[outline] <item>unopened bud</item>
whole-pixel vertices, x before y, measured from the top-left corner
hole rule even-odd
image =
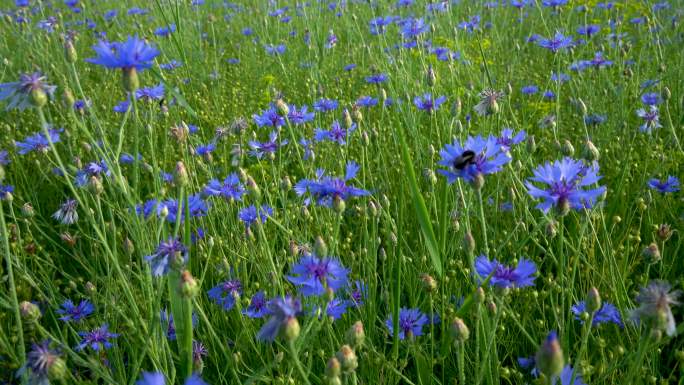
[[[554,238],[557,234],[557,222],[553,220],[551,220],[546,224],[545,229],[546,236],[550,239]]]
[[[432,66],[430,65],[427,72],[426,77],[427,84],[431,87],[435,85],[437,78]]]
[[[64,45],[65,53],[65,55],[67,62],[71,63],[75,63],[78,59],[77,52],[74,46],[72,41],[67,39]]]
[[[283,328],[283,335],[286,341],[293,341],[297,339],[300,333],[300,325],[296,317],[291,317],[287,319]]]
[[[465,323],[461,318],[456,317],[451,324],[450,331],[452,336],[456,341],[460,342],[464,342],[469,339],[469,329]]]
[[[344,121],[345,125],[346,128],[349,129],[352,127],[353,123],[353,121],[350,113],[348,109],[345,109],[343,112]]]
[[[350,373],[354,371],[358,366],[358,360],[356,355],[353,349],[348,345],[343,345],[338,352],[336,356],[341,365],[341,369],[346,373]]]
[[[589,290],[586,301],[586,310],[591,313],[597,312],[602,307],[602,302],[600,294],[597,288],[593,287]]]
[[[476,245],[475,240],[471,232],[467,231],[465,234],[464,241],[464,246],[468,254],[472,254],[475,250]]]
[[[325,256],[326,256],[328,252],[328,248],[326,243],[324,239],[320,236],[315,237],[314,246],[314,251],[316,255],[320,257]]]
[[[198,294],[199,290],[199,285],[191,274],[188,270],[184,270],[181,274],[180,290],[181,294],[184,298],[194,298]]]
[[[657,237],[663,242],[668,241],[672,234],[672,231],[670,225],[666,224],[660,224],[656,232]]]
[[[661,260],[661,256],[658,245],[656,243],[652,243],[642,250],[642,255],[648,264],[653,264],[657,263]]]
[[[429,292],[434,292],[437,288],[437,283],[435,279],[431,276],[427,274],[422,274],[420,277],[421,282],[422,282],[425,289]]]
[[[181,186],[187,186],[189,183],[189,176],[186,168],[183,162],[181,161],[177,161],[174,173],[174,178],[176,185]]]
[[[482,173],[477,173],[473,179],[472,183],[473,187],[477,190],[479,190],[484,186],[485,180],[485,179]]]
[[[19,304],[19,311],[22,318],[26,323],[31,324],[37,322],[41,318],[42,314],[38,306],[31,302],[27,301],[24,301]]]
[[[280,186],[282,190],[286,192],[290,190],[292,187],[292,183],[289,177],[290,176],[285,176],[281,181]]]
[[[71,108],[75,103],[75,97],[74,97],[72,92],[69,88],[65,88],[62,95],[62,99],[65,105],[69,108]]]
[[[583,150],[583,158],[589,161],[594,161],[599,159],[600,153],[598,149],[595,146],[589,139],[585,143]]]
[[[564,359],[562,350],[555,331],[550,332],[545,340],[540,347],[536,355],[536,363],[538,370],[549,378],[552,378],[560,375],[564,365]]]
[[[664,101],[668,101],[671,97],[672,95],[670,90],[667,86],[665,87],[664,87],[661,93],[662,98]]]
[[[251,176],[247,176],[246,182],[247,188],[255,197],[259,197],[261,194],[260,188],[259,187]]]
[[[333,208],[337,213],[341,213],[345,211],[346,207],[346,204],[344,200],[338,195],[336,195],[333,199]]]
[[[43,89],[39,88],[34,88],[33,90],[32,88],[30,95],[30,99],[33,105],[38,108],[43,107],[46,103],[47,105],[48,97],[46,93]]]
[[[100,195],[104,190],[102,183],[102,181],[97,177],[93,175],[93,176],[90,177],[88,184],[88,190],[94,195]]]
[[[526,144],[527,150],[528,152],[533,153],[535,152],[537,148],[535,139],[534,135],[529,135],[527,138]]]
[[[355,348],[362,346],[365,340],[365,332],[363,324],[361,321],[356,321],[351,327],[348,331],[346,336],[346,340],[349,345]]]
[[[52,356],[50,357],[45,357],[49,359],[47,363],[48,367],[48,379],[57,382],[61,382],[65,380],[68,372],[68,368],[65,360],[58,356]]]
[[[325,375],[328,379],[332,378],[339,377],[341,373],[341,366],[339,360],[335,357],[333,357],[328,360],[325,371]]]
[[[574,147],[570,141],[566,139],[562,142],[561,148],[561,152],[566,156],[571,156],[573,155],[575,151]]]
[[[486,298],[484,290],[482,287],[478,287],[475,292],[475,296],[474,297],[476,302],[480,304],[484,303],[484,302]]]
[[[129,67],[123,69],[122,78],[122,83],[124,90],[128,92],[133,93],[139,88],[139,79],[137,71],[135,67]]]
[[[581,98],[577,100],[577,102],[578,106],[583,116],[586,116],[588,111],[586,105],[582,99]]]
[[[35,211],[32,205],[28,202],[27,202],[22,205],[21,210],[22,215],[26,218],[30,218],[34,216],[35,215]]]
[[[276,102],[275,104],[278,111],[282,116],[287,116],[289,113],[289,109],[288,105],[284,102],[284,100],[279,98]]]

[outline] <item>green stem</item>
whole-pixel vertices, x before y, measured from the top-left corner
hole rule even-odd
[[[460,341],[456,344],[458,344],[458,355],[457,359],[458,361],[459,385],[464,385],[466,384],[465,379],[465,358],[464,360],[465,352],[465,341]]]
[[[476,188],[476,191],[479,203],[479,218],[481,223],[482,231],[482,237],[484,245],[485,255],[489,255],[488,242],[487,234],[487,230],[484,211],[484,201],[483,203],[481,188]]]
[[[295,367],[299,373],[303,380],[306,385],[311,385],[309,380],[308,375],[304,369],[298,356],[297,351],[295,347],[294,340],[290,340],[292,341],[288,341],[289,348]]]

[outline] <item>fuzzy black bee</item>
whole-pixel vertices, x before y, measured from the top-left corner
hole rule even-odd
[[[454,159],[453,163],[453,167],[458,170],[462,170],[470,164],[473,164],[475,159],[475,152],[474,152],[470,150],[465,150],[462,154]]]

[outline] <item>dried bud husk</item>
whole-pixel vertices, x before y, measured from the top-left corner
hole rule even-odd
[[[181,294],[185,298],[194,298],[199,292],[199,286],[197,282],[188,270],[184,270],[181,274],[180,290]]]
[[[645,248],[642,252],[642,255],[647,263],[650,264],[654,264],[658,263],[661,259],[661,253],[660,253],[658,245],[655,243],[651,243],[650,245]]]
[[[656,232],[657,238],[663,242],[664,242],[670,239],[672,232],[671,228],[669,224],[660,224]]]
[[[32,324],[37,322],[41,318],[42,314],[38,306],[31,302],[27,301],[24,301],[19,304],[19,311],[22,318],[24,322],[28,324]]]

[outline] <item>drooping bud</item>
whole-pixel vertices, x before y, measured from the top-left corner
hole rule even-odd
[[[128,92],[133,93],[139,88],[139,79],[137,71],[135,67],[123,68],[122,79],[122,83],[124,90]]]
[[[464,342],[469,339],[469,329],[465,323],[461,318],[456,317],[451,323],[450,332],[453,338],[458,342]]]
[[[648,264],[653,264],[657,263],[661,260],[661,256],[658,245],[656,243],[652,243],[642,250],[642,255]]]
[[[601,297],[599,292],[597,288],[593,287],[589,290],[586,301],[586,310],[591,313],[596,312],[601,309],[602,303]]]
[[[356,321],[351,327],[348,331],[346,335],[346,340],[348,344],[354,348],[358,348],[358,347],[362,346],[365,340],[365,332],[364,327],[362,321]]]
[[[181,274],[180,289],[181,295],[185,298],[194,298],[198,294],[199,290],[199,285],[191,274],[188,270],[184,270]]]
[[[341,365],[342,371],[346,373],[350,373],[354,371],[358,366],[358,360],[356,355],[353,349],[348,345],[343,345],[338,352],[336,356]]]
[[[536,365],[540,372],[547,376],[547,378],[552,378],[558,376],[562,371],[564,364],[564,359],[562,350],[555,331],[551,331],[536,353]]]

